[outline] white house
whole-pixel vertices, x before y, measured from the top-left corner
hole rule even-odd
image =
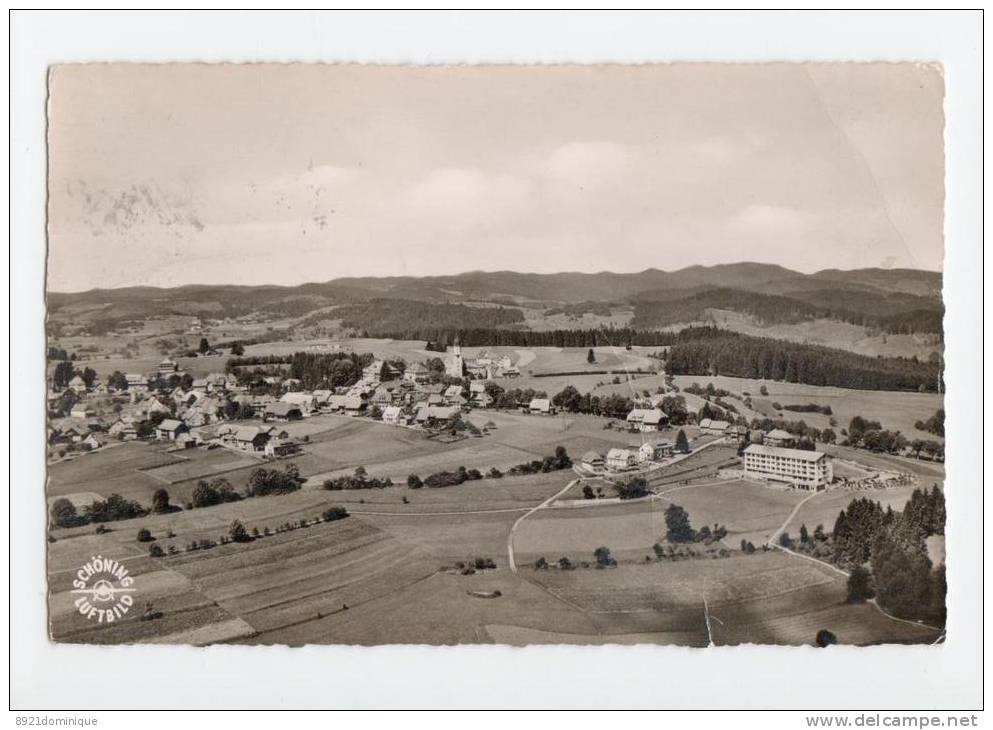
[[[93,417],[95,414],[93,408],[82,403],[78,403],[72,407],[69,414],[71,418],[82,419]]]
[[[639,461],[643,462],[650,461],[659,461],[673,455],[673,444],[667,441],[660,441],[653,443],[647,442],[641,445],[638,450]]]
[[[398,406],[388,406],[383,411],[383,422],[389,424],[396,425],[400,423],[402,415],[402,409]]]
[[[627,449],[617,448],[612,448],[607,452],[606,459],[606,464],[607,468],[613,471],[619,471],[634,468],[637,461],[637,457],[635,453]]]

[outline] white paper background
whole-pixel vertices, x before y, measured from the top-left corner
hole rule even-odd
[[[981,16],[975,13],[568,13],[470,13],[15,13],[11,19],[11,341],[10,406],[13,445],[10,461],[11,706],[19,709],[224,707],[584,707],[900,709],[977,708],[981,703],[982,472],[981,362]],[[49,63],[80,61],[296,61],[403,63],[736,61],[765,60],[914,60],[944,63],[947,95],[946,331],[949,638],[945,646],[809,649],[759,647],[695,650],[665,647],[554,647],[519,649],[496,647],[265,648],[99,647],[55,646],[46,639],[44,454],[45,80]]]

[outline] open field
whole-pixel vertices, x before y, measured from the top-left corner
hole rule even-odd
[[[878,420],[885,429],[898,430],[909,438],[938,439],[932,434],[917,430],[913,424],[918,420],[926,420],[944,405],[941,394],[925,393],[857,390],[770,381],[763,381],[722,376],[688,376],[680,375],[675,377],[675,382],[681,389],[696,382],[705,387],[708,383],[736,394],[751,393],[754,408],[772,418],[782,418],[786,420],[803,420],[819,429],[829,427],[829,417],[818,413],[800,413],[783,410],[781,416],[770,407],[774,401],[782,405],[813,403],[830,406],[837,424],[835,431],[848,427],[850,421],[856,414],[872,420]],[[759,396],[761,385],[766,385],[768,396]]]

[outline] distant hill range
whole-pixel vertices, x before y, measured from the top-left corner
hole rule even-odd
[[[632,327],[650,329],[698,320],[709,308],[745,313],[764,323],[793,323],[826,317],[878,328],[888,332],[942,332],[941,273],[903,269],[826,270],[807,275],[771,264],[741,263],[706,267],[694,266],[670,272],[653,269],[625,274],[611,272],[538,274],[512,272],[471,272],[450,276],[416,277],[350,278],[287,287],[263,286],[198,285],[169,288],[136,287],[72,293],[48,293],[48,307],[53,320],[100,325],[100,329],[157,315],[180,314],[216,318],[258,313],[281,317],[326,316],[370,332],[403,330],[404,319],[416,316],[422,325],[426,318],[442,327],[526,327],[522,308],[594,312],[608,304],[633,310]]]

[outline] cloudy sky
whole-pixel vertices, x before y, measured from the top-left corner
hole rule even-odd
[[[536,272],[665,269],[748,260],[774,263],[807,272],[824,268],[907,267],[940,270],[943,257],[942,77],[938,70],[909,64],[596,66],[403,68],[394,66],[192,65],[62,65],[51,72],[49,113],[49,288],[55,292],[135,285],[172,286],[191,283],[290,284],[348,276],[423,275],[506,269]]]

